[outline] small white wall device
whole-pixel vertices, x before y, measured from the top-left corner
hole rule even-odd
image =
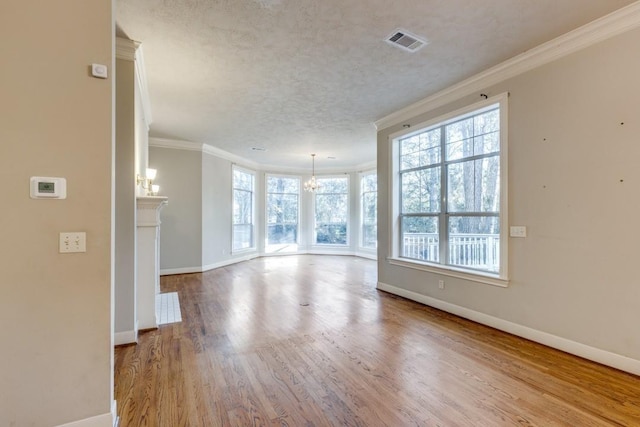
[[[30,177],[30,197],[33,199],[39,199],[43,198],[52,199],[66,199],[66,179],[58,177]]]
[[[106,79],[108,78],[108,69],[106,65],[94,63],[92,65],[91,63],[91,68],[92,76],[97,78]]]

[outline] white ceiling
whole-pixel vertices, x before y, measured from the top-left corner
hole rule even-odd
[[[150,136],[205,143],[261,164],[297,169],[310,166],[310,153],[317,153],[316,169],[351,168],[374,161],[376,154],[376,133],[374,121],[503,61],[633,2],[635,0],[394,0],[117,0],[118,34],[142,42],[153,118]],[[384,39],[399,27],[430,40],[429,44],[415,53],[409,53],[385,43]],[[252,151],[252,147],[266,148],[265,152]]]

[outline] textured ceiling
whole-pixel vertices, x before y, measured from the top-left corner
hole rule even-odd
[[[120,35],[142,42],[153,118],[150,136],[205,143],[264,165],[300,168],[310,166],[310,153],[318,153],[316,164],[318,169],[350,168],[374,161],[376,132],[373,122],[395,111],[488,68],[628,4],[633,0],[345,0],[117,0],[117,24]],[[384,39],[398,27],[429,39],[429,44],[415,53],[409,53],[385,43]],[[266,148],[264,152],[253,151],[252,147]]]

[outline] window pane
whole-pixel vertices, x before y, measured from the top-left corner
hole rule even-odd
[[[234,224],[252,224],[252,193],[247,191],[239,190],[234,190]]]
[[[440,142],[441,128],[435,128],[410,137],[400,141],[401,156],[400,161],[401,165],[399,169],[403,170],[435,164],[440,162]]]
[[[449,221],[449,264],[496,272],[499,272],[500,236],[499,218],[495,216],[490,217],[486,216],[450,216]]]
[[[499,131],[500,127],[500,122],[499,109],[496,109],[479,114],[474,117],[474,131],[475,135],[479,135],[493,133]]]
[[[298,196],[294,194],[269,194],[267,198],[267,218],[268,224],[277,224],[290,223],[297,224],[298,220]]]
[[[298,227],[297,224],[269,224],[268,227],[268,234],[267,239],[269,245],[282,244],[293,244],[297,243],[297,231]]]
[[[324,223],[316,225],[316,244],[326,244],[347,245],[347,223],[328,224]]]
[[[283,177],[277,177],[269,176],[267,179],[267,193],[282,193],[299,194],[299,178]]]
[[[348,193],[348,180],[345,176],[345,178],[318,178],[317,180],[319,187],[316,193]]]
[[[233,169],[233,187],[236,189],[241,189],[249,191],[253,191],[253,175],[249,173],[237,169]]]
[[[345,245],[347,241],[348,205],[348,179],[346,178],[323,178],[318,180],[321,187],[319,191],[315,193],[315,202],[316,244],[336,244]]]
[[[287,177],[267,176],[267,246],[280,245],[295,245],[297,242],[298,224],[299,204],[299,192],[300,182],[299,178],[291,177]],[[266,248],[269,252],[273,248]]]
[[[316,223],[322,223],[347,222],[347,212],[348,214],[347,198],[347,194],[334,194],[328,195],[316,194]]]
[[[367,193],[363,195],[363,210],[362,215],[363,223],[367,224],[375,224],[377,221],[377,193]]]
[[[500,193],[500,166],[498,155],[491,157],[448,165],[448,212],[499,212]]]
[[[377,248],[377,224],[363,224],[362,231],[363,231],[362,242],[362,246],[366,248],[373,248],[373,249]]]
[[[402,256],[405,257],[427,261],[438,262],[439,258],[438,217],[402,217]]]
[[[233,249],[235,250],[251,248],[252,247],[253,237],[252,233],[253,231],[253,227],[251,224],[243,225],[234,225],[233,230]]]
[[[401,175],[402,185],[402,213],[434,213],[440,211],[440,167],[434,167],[410,172],[406,172]]]
[[[375,174],[367,174],[369,175],[364,175],[362,178],[362,192],[376,192],[377,190],[377,175]]]
[[[474,137],[474,152],[476,155],[487,154],[498,152],[500,149],[499,132],[494,132]]]
[[[233,225],[233,250],[238,250],[252,248],[254,243],[253,236],[253,221],[254,175],[250,173],[233,168]]]
[[[469,117],[447,125],[445,135],[447,145],[448,144],[458,141],[468,139],[474,135],[473,131],[474,127],[474,122],[473,117]]]

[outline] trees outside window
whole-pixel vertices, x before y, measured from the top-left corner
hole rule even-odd
[[[315,243],[323,245],[347,245],[348,241],[348,225],[349,211],[348,207],[349,199],[349,182],[348,177],[326,177],[317,179],[319,187],[315,194]]]
[[[254,240],[254,231],[255,173],[234,167],[233,172],[233,251],[250,249],[255,247]]]
[[[361,241],[360,243],[363,248],[373,249],[377,249],[377,174],[374,172],[361,175],[361,221],[362,225],[361,232]]]
[[[399,210],[399,256],[415,260],[495,273],[500,272],[501,158],[501,106],[499,102],[460,116],[454,117],[396,139],[397,179],[397,194]]]
[[[300,179],[296,177],[268,176],[266,185],[267,189],[267,251],[281,250],[285,248],[297,249],[298,237],[299,209]]]

